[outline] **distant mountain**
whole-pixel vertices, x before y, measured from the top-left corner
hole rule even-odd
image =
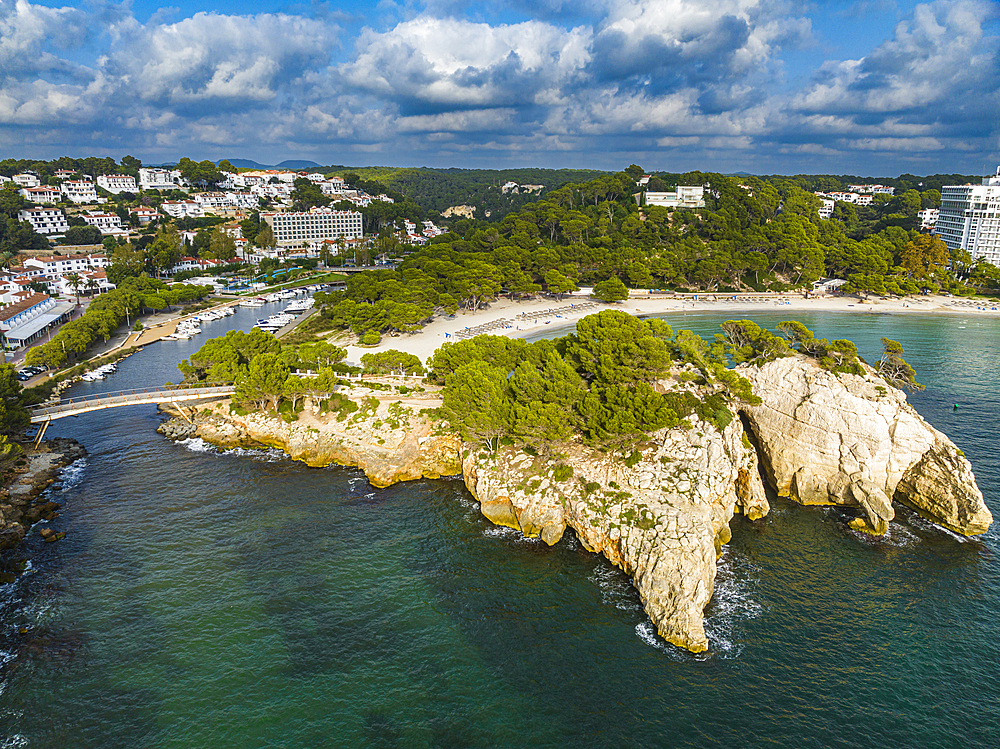
[[[285,160],[278,164],[277,168],[296,170],[310,169],[320,167],[321,165],[315,162],[306,160]]]
[[[265,165],[251,160],[234,158],[229,160],[232,165],[238,168],[271,168],[270,165]],[[216,163],[217,166],[224,159],[220,159]]]
[[[286,160],[276,165],[272,165],[262,164],[252,160],[231,158],[229,160],[232,165],[238,168],[261,169],[270,169],[274,168],[294,170],[300,170],[320,167],[320,165],[312,161],[302,160]],[[221,159],[215,164],[221,163]]]

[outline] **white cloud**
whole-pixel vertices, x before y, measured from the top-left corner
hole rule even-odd
[[[995,97],[998,88],[997,49],[996,39],[984,39],[983,25],[988,17],[996,12],[995,7],[979,0],[944,0],[916,7],[912,18],[900,22],[896,28],[894,38],[885,42],[863,59],[827,63],[820,69],[812,86],[792,101],[793,108],[805,112],[874,113],[884,114],[924,110],[937,105],[976,104],[968,99],[969,95]]]
[[[384,34],[366,30],[359,39],[356,59],[340,68],[344,79],[351,86],[415,106],[483,107],[530,103],[547,89],[564,85],[585,66],[589,59],[590,30],[582,27],[567,31],[546,23],[531,21],[518,24],[493,26],[454,19],[419,18],[402,23]]]
[[[86,69],[59,57],[49,51],[49,47],[63,49],[75,46],[82,36],[80,29],[86,26],[86,17],[82,11],[70,7],[54,8],[31,4],[25,0],[17,0],[13,3],[5,1],[0,3],[0,80],[9,80],[26,76],[55,72],[72,76],[86,75]]]
[[[113,48],[105,68],[120,80],[140,99],[179,105],[225,101],[232,104],[260,102],[275,99],[283,87],[293,83],[308,71],[326,66],[331,46],[336,45],[337,29],[321,21],[281,14],[261,14],[254,16],[230,16],[213,13],[197,13],[193,17],[171,24],[156,23],[144,26],[131,17],[112,27]]]

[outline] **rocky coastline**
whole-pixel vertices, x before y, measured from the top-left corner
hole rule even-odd
[[[967,459],[947,437],[926,423],[899,392],[867,368],[864,375],[832,374],[802,355],[739,370],[751,383],[761,403],[742,406],[727,424],[692,421],[647,435],[641,447],[626,459],[573,440],[544,457],[511,445],[492,452],[454,437],[422,404],[397,395],[348,393],[362,404],[354,412],[334,411],[329,401],[307,399],[297,418],[287,421],[274,413],[241,413],[225,401],[167,420],[158,430],[170,439],[200,438],[219,447],[275,447],[315,467],[334,463],[360,467],[376,487],[399,481],[461,474],[487,519],[554,545],[571,526],[582,544],[629,574],[661,638],[696,653],[708,649],[702,614],[713,593],[718,553],[731,537],[730,522],[737,513],[758,521],[770,512],[766,489],[802,504],[833,504],[853,509],[852,529],[875,535],[884,534],[895,515],[893,501],[906,504],[934,523],[966,536],[984,533],[992,521]],[[677,383],[664,380],[657,387],[675,387]]]
[[[10,479],[0,491],[0,550],[8,550],[17,548],[33,525],[41,520],[55,520],[61,508],[59,502],[47,501],[40,495],[58,479],[58,470],[87,455],[85,448],[75,440],[66,438],[54,438],[43,442],[37,450],[27,447],[24,456],[16,461]],[[54,529],[46,528],[45,540],[57,541],[65,535]],[[5,581],[11,571],[5,570],[1,574]]]

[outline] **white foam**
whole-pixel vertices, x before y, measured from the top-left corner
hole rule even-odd
[[[625,574],[602,559],[597,565],[592,575],[587,578],[597,586],[601,594],[602,602],[620,610],[641,612],[643,609],[634,588]]]
[[[258,461],[272,463],[287,459],[287,455],[283,451],[273,448],[262,448],[258,449],[246,448],[234,448],[224,449],[218,448],[198,437],[193,437],[177,441],[180,445],[193,452],[213,454],[223,456],[243,457]]]
[[[14,734],[16,735],[2,738],[0,745],[0,749],[18,749],[29,745],[29,740],[24,736],[20,734]]]
[[[513,540],[522,535],[519,531],[503,526],[492,526],[492,525],[483,530],[483,536],[494,538],[500,538]]]
[[[678,660],[684,658],[681,650],[661,639],[657,633],[655,628],[650,620],[647,618],[637,624],[635,628],[636,635],[645,643],[657,650],[664,653],[673,658]]]
[[[711,654],[724,658],[736,658],[744,647],[740,642],[740,630],[743,623],[759,616],[765,610],[759,599],[759,569],[744,558],[735,554],[727,545],[718,561],[713,596],[705,611],[704,624]]]
[[[61,469],[59,474],[62,485],[61,492],[64,493],[77,486],[82,482],[87,464],[87,457],[82,457]]]

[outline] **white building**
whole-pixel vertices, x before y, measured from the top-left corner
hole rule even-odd
[[[841,286],[847,283],[845,279],[830,278],[821,278],[813,283],[813,292],[819,295],[823,295],[837,291]]]
[[[849,185],[848,189],[853,192],[863,194],[869,194],[873,195],[878,194],[893,195],[896,188],[884,186],[880,184],[861,184],[857,185]]]
[[[140,187],[144,190],[154,189],[159,190],[166,190],[175,189],[177,185],[174,180],[171,170],[160,168],[139,168]]]
[[[225,193],[219,192],[206,192],[204,193],[199,193],[193,196],[194,201],[200,205],[203,210],[212,210],[229,208],[231,204]]]
[[[46,275],[54,278],[71,273],[81,273],[88,271],[103,269],[107,266],[107,259],[105,255],[101,254],[85,255],[81,254],[64,256],[37,256],[24,261],[25,269],[38,268]]]
[[[280,183],[255,184],[250,187],[251,194],[252,193],[260,198],[266,198],[284,201],[289,200],[294,189],[293,185],[286,183],[278,182]]]
[[[61,189],[66,198],[72,202],[80,204],[91,203],[98,203],[98,197],[95,186],[92,182],[85,180],[72,180],[61,183]]]
[[[26,199],[31,202],[39,204],[53,204],[58,203],[61,198],[62,192],[57,188],[42,186],[35,187],[23,188],[18,192]]]
[[[72,274],[65,274],[57,277],[54,285],[56,290],[61,296],[72,297],[78,293],[85,296],[104,293],[117,287],[107,279],[106,270],[88,270],[76,272],[78,286],[74,288]]]
[[[128,233],[128,229],[122,225],[121,219],[117,214],[94,211],[90,211],[80,217],[89,225],[97,227],[103,235],[123,235]]]
[[[239,209],[256,209],[259,205],[260,200],[258,196],[251,192],[245,191],[233,191],[226,194],[230,206]]]
[[[835,200],[828,198],[821,198],[822,202],[822,206],[818,210],[820,218],[829,220],[831,218],[835,207]]]
[[[36,233],[44,235],[63,235],[69,228],[66,217],[60,209],[50,208],[34,208],[19,211],[18,216],[19,221],[28,221]]]
[[[335,239],[341,236],[348,240],[362,238],[362,214],[354,211],[337,211],[326,208],[320,208],[305,212],[265,213],[260,215],[271,227],[277,244],[281,246],[299,246],[312,240]]]
[[[13,176],[13,181],[21,187],[29,188],[32,187],[38,187],[40,184],[40,180],[37,175],[30,173],[21,173]]]
[[[58,302],[46,294],[33,293],[20,301],[0,309],[0,328],[3,332],[8,350],[14,350],[42,337],[49,328],[68,320],[74,307],[73,302]]]
[[[135,179],[129,175],[114,174],[116,175],[101,175],[97,177],[96,182],[98,186],[113,194],[118,194],[123,192],[138,193],[138,188]]]
[[[920,227],[922,232],[931,229],[936,226],[939,216],[939,209],[935,208],[928,208],[919,211],[917,215],[921,223]]]
[[[204,216],[204,211],[201,205],[194,201],[166,201],[160,206],[163,212],[175,218],[183,218],[187,217],[196,218],[200,218]]]
[[[659,206],[671,208],[701,208],[705,207],[704,196],[704,187],[700,185],[696,186],[684,186],[678,185],[674,192],[645,192],[645,205],[650,206]]]
[[[983,258],[993,264],[1000,265],[1000,167],[998,167],[996,176],[984,178],[982,185],[943,186],[941,191],[942,201],[936,226],[936,232],[951,250],[961,249],[969,252],[973,259]]]
[[[141,206],[139,207],[129,209],[130,213],[136,217],[140,225],[145,225],[150,223],[151,221],[161,217],[161,213],[150,207]]]

